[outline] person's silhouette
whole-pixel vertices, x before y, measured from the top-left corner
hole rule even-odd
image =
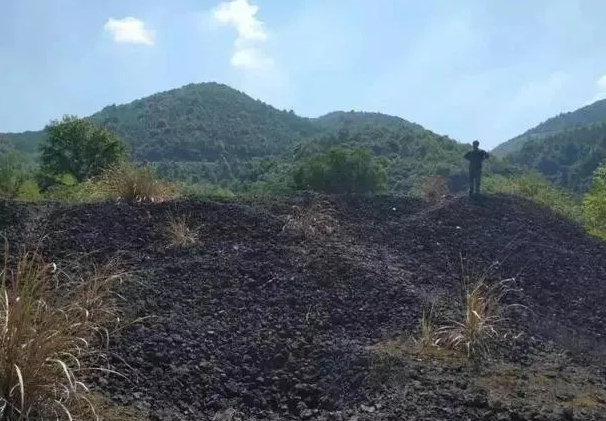
[[[463,157],[469,161],[469,177],[470,189],[469,193],[471,197],[479,195],[480,191],[480,187],[482,167],[483,160],[488,158],[490,156],[486,151],[479,149],[479,143],[477,140],[473,142],[473,150],[468,152]]]

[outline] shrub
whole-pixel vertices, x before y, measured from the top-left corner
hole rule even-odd
[[[56,266],[47,264],[37,252],[22,253],[13,265],[9,264],[8,244],[5,250],[0,289],[0,392],[0,420],[50,419],[67,419],[78,418],[96,412],[87,399],[88,390],[78,375],[85,370],[87,358],[96,353],[94,346],[102,331],[107,336],[109,323],[116,318],[118,313],[112,291],[114,286],[123,280],[122,274],[116,272],[113,264],[93,273],[88,279],[70,279],[58,272],[53,273]]]
[[[86,202],[92,200],[93,196],[92,188],[89,182],[81,183],[78,182],[75,177],[70,174],[61,174],[63,175],[53,177],[54,180],[49,188],[45,191],[45,196],[47,199],[71,203],[77,203]]]
[[[37,201],[42,199],[42,194],[41,196],[40,190],[37,184],[34,180],[29,179],[26,180],[20,185],[18,193],[18,199],[23,201],[32,202]]]
[[[177,217],[171,214],[168,218],[165,230],[167,238],[172,245],[180,247],[194,244],[198,238],[197,229],[192,227],[188,217],[182,216]]]
[[[590,232],[606,240],[606,162],[594,172],[593,183],[592,187],[583,199],[583,219]]]
[[[126,202],[148,201],[153,202],[161,201],[177,197],[178,193],[176,187],[156,179],[151,169],[146,167],[136,167],[130,163],[124,163],[112,166],[102,172],[100,176],[93,181],[95,196],[105,200],[122,200]]]
[[[387,174],[385,170],[376,160],[369,151],[361,149],[350,150],[339,147],[332,147],[327,154],[312,158],[297,167],[293,176],[296,189],[302,190],[309,189],[321,192],[332,193],[374,193],[385,192],[387,188]]]

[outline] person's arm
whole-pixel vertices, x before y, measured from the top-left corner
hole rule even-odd
[[[469,160],[470,160],[471,152],[467,152],[464,156],[464,159]]]

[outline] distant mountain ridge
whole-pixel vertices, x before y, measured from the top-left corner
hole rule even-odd
[[[111,130],[126,143],[133,160],[152,164],[160,176],[170,180],[192,182],[211,182],[237,189],[256,183],[273,183],[277,180],[284,184],[296,163],[326,151],[333,146],[370,149],[388,171],[390,192],[407,193],[425,177],[437,174],[447,177],[454,190],[464,188],[466,168],[463,153],[470,147],[445,136],[440,135],[399,117],[373,112],[337,111],[315,118],[300,117],[292,111],[280,110],[223,84],[211,83],[192,84],[162,92],[121,105],[109,105],[87,118]],[[45,137],[43,131],[0,135],[17,148],[27,152],[36,152],[38,143]],[[496,161],[487,165],[487,173],[493,168],[502,171],[502,164]]]
[[[533,128],[528,130],[522,134],[499,145],[492,151],[494,155],[502,157],[520,150],[525,142],[559,133],[568,130],[572,130],[606,122],[606,99],[604,99],[570,112],[562,113],[543,122]]]
[[[342,129],[355,130],[370,126],[403,127],[418,130],[426,130],[421,126],[398,117],[378,113],[337,111],[315,118],[300,117],[292,111],[282,111],[223,84],[210,83],[191,84],[158,93],[121,105],[109,105],[87,118],[114,132],[126,142],[134,160],[156,161],[169,160],[173,161],[216,160],[223,156],[233,156],[243,158],[281,154],[300,141],[319,134]],[[6,133],[0,135],[11,142],[16,148],[28,152],[35,152],[39,143],[44,137],[43,131],[30,131],[21,133]]]
[[[591,185],[594,170],[606,159],[606,100],[601,100],[571,112],[563,113],[549,119],[518,136],[500,145],[493,150],[493,154],[518,167],[535,169],[555,184],[577,193],[584,193]]]

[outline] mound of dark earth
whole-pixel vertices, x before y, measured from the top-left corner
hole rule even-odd
[[[477,201],[456,197],[433,207],[405,198],[306,198],[294,201],[205,202],[190,200],[156,204],[109,204],[29,207],[0,201],[0,229],[13,245],[32,245],[44,234],[43,253],[61,266],[84,256],[103,262],[119,253],[124,266],[132,273],[132,279],[120,292],[126,300],[122,305],[129,318],[152,316],[113,335],[114,368],[129,378],[109,375],[91,380],[118,405],[132,405],[153,420],[553,420],[606,420],[605,324],[606,320],[606,245],[587,236],[580,227],[516,197],[489,196]],[[509,327],[520,335],[504,344],[490,361],[475,363],[455,355],[426,355],[399,345],[395,353],[388,350],[401,336],[416,333],[423,310],[439,296],[453,316],[461,286],[461,267],[488,268],[493,279],[515,278],[520,290],[512,300],[526,308],[513,314]],[[168,215],[187,215],[199,234],[196,244],[185,247],[170,246],[164,233]],[[308,209],[321,213],[309,221],[317,228],[303,237],[285,227],[289,215],[298,215]]]

